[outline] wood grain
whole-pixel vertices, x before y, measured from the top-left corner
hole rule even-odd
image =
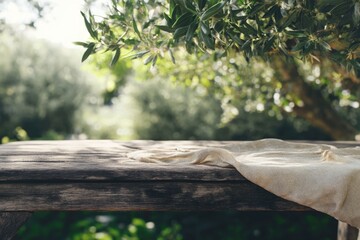
[[[21,227],[23,223],[25,223],[27,219],[31,216],[31,213],[27,212],[0,212],[0,239],[3,240],[11,240],[16,234],[17,230]]]
[[[195,150],[205,147],[220,147],[237,142],[195,141],[135,141],[127,142],[103,140],[90,140],[88,141],[40,141],[18,142],[4,145],[0,145],[0,233],[1,239],[9,240],[21,225],[30,215],[29,211],[76,211],[83,210],[106,211],[158,211],[227,210],[250,211],[311,211],[311,209],[280,198],[251,183],[241,176],[236,170],[229,168],[222,168],[200,165],[178,166],[180,165],[141,163],[127,158],[127,154],[133,151],[157,149],[164,152],[175,151],[180,147],[186,150]],[[339,224],[338,240],[353,240],[354,229],[345,224]],[[315,142],[334,145],[340,147],[350,147],[359,146],[358,142]]]
[[[115,183],[109,182],[81,183],[26,183],[0,184],[0,211],[55,211],[60,210],[67,211],[90,210],[113,211],[166,211],[171,210],[182,211],[228,210],[251,211],[310,211],[310,209],[282,199],[272,194],[249,182],[189,182],[149,181],[147,182],[125,182]]]
[[[181,166],[161,164],[142,163],[128,159],[127,154],[133,151],[144,149],[160,149],[164,152],[175,151],[178,147],[188,150],[195,150],[204,147],[220,147],[237,142],[197,141],[134,141],[128,142],[104,140],[88,140],[84,141],[39,141],[17,142],[4,145],[0,145],[0,182],[17,181],[21,182],[36,181],[100,181],[137,181],[166,180],[178,181],[185,180],[208,181],[238,181],[245,180],[236,170],[200,165],[195,165]],[[350,147],[359,145],[359,143],[353,142],[320,142],[342,147]]]
[[[223,142],[210,142],[172,141],[166,142],[144,141],[135,141],[127,142],[103,140],[96,140],[92,141],[41,141],[19,142],[4,145],[0,145],[0,182],[17,181],[69,181],[74,180],[91,181],[95,180],[118,181],[170,180],[174,181],[181,180],[225,181],[232,180],[245,180],[235,169],[228,169],[198,165],[180,166],[176,166],[164,164],[141,163],[127,158],[127,154],[133,151],[144,149],[162,149],[164,152],[173,151],[180,146],[183,148],[195,150],[203,146],[224,146]]]
[[[195,150],[205,147],[220,147],[237,142],[195,141],[133,141],[129,142],[102,140],[90,140],[88,141],[40,141],[18,142],[0,146],[0,211],[31,211],[54,210],[112,210],[116,211],[135,210],[216,210],[229,209],[245,211],[261,210],[284,211],[309,211],[310,209],[277,197],[246,180],[236,170],[229,168],[223,168],[201,165],[180,165],[144,163],[126,158],[128,153],[138,150],[160,150],[165,153],[180,148],[187,150]],[[359,143],[341,143],[341,146],[353,146]]]
[[[346,223],[339,221],[338,226],[338,233],[337,240],[357,240],[358,238],[359,230],[351,226]]]

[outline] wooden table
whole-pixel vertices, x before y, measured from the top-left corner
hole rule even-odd
[[[10,239],[15,235],[17,230],[33,212],[38,211],[154,211],[225,210],[248,211],[313,211],[313,210],[295,203],[284,200],[264,190],[248,181],[232,168],[223,168],[200,165],[183,166],[163,164],[141,163],[128,158],[127,153],[141,149],[159,149],[163,151],[173,151],[178,147],[194,150],[204,146],[220,147],[235,142],[195,141],[134,141],[128,142],[104,140],[89,140],[87,141],[40,141],[18,142],[4,145],[0,145],[0,239]],[[357,230],[340,222],[338,239],[356,239]],[[354,142],[330,143],[339,147],[360,145]]]

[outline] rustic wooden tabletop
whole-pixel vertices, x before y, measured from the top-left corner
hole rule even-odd
[[[304,207],[281,199],[245,180],[235,169],[196,165],[180,166],[176,165],[144,163],[129,159],[127,153],[141,149],[160,149],[164,151],[173,151],[179,147],[195,150],[205,146],[224,146],[227,142],[195,142],[187,141],[183,142],[173,141],[164,142],[146,141],[137,141],[127,142],[103,140],[88,141],[41,141],[17,142],[0,146],[0,211],[32,211],[55,210],[166,210],[215,210],[226,209],[249,210],[309,210]]]
[[[305,211],[310,209],[282,199],[266,191],[246,180],[234,169],[200,165],[179,165],[144,163],[129,159],[126,154],[134,151],[155,149],[166,152],[174,151],[179,147],[188,150],[194,150],[205,147],[221,147],[235,142],[201,141],[134,141],[128,142],[104,140],[88,140],[84,141],[40,141],[18,142],[0,145],[0,211],[32,211],[55,210],[144,210],[219,210],[226,209],[251,211],[255,210],[296,211]],[[338,143],[331,143],[340,147],[358,145],[358,143]]]
[[[145,163],[130,159],[127,154],[140,150],[155,150],[166,153],[175,151],[179,148],[187,150],[195,150],[205,147],[222,147],[236,142],[200,141],[134,141],[128,142],[104,140],[88,140],[86,141],[40,141],[18,142],[0,145],[0,236],[10,240],[15,234],[18,228],[31,216],[31,212],[38,211],[77,211],[81,210],[100,211],[153,211],[207,211],[212,210],[267,211],[314,211],[309,208],[280,198],[266,191],[242,177],[235,169],[193,164],[183,165]],[[338,240],[357,240],[358,230],[345,223],[339,222],[338,233]],[[316,142],[329,144],[339,147],[350,147],[359,146],[360,142]]]

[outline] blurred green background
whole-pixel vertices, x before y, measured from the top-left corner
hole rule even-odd
[[[141,139],[168,140],[252,140],[271,137],[294,140],[335,140],[332,136],[312,122],[304,119],[293,111],[294,105],[293,99],[282,93],[282,86],[274,77],[274,70],[262,60],[246,62],[241,56],[236,55],[221,59],[203,55],[200,61],[194,56],[176,52],[177,65],[165,60],[159,60],[155,67],[145,66],[142,61],[121,60],[112,68],[107,67],[112,55],[106,54],[93,56],[84,64],[80,63],[82,50],[72,45],[64,45],[59,36],[37,35],[43,25],[54,12],[58,3],[54,1],[34,1],[20,0],[14,1],[0,1],[0,142],[46,139],[51,140],[76,139],[118,139],[122,140]],[[115,239],[133,240],[142,239],[170,240],[195,239],[336,239],[336,221],[328,216],[316,213],[291,213],[203,212],[100,212],[41,212],[36,214],[20,229],[17,239],[31,240],[40,239],[106,240]],[[298,63],[297,67],[306,81],[323,96],[342,118],[356,129],[360,130],[359,91],[351,91],[335,79],[340,77],[325,60],[322,64]],[[35,14],[18,22],[12,22],[8,10],[22,8]],[[94,1],[80,2],[76,14],[82,9],[87,9]],[[77,1],[63,1],[69,9]],[[83,28],[81,19],[77,20]]]

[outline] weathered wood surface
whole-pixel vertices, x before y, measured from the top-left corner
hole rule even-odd
[[[103,141],[44,141],[18,142],[0,146],[0,211],[29,211],[52,210],[110,210],[114,211],[129,210],[219,210],[224,209],[247,210],[306,211],[310,209],[277,197],[269,193],[246,180],[236,170],[229,168],[222,168],[200,165],[192,165],[186,166],[144,163],[140,163],[126,158],[129,152],[141,149],[160,149],[165,152],[172,151],[179,147],[190,150],[195,150],[205,146],[219,147],[235,142],[209,142],[171,141],[167,142],[139,141],[126,142],[101,140]],[[341,146],[355,146],[357,143],[341,143]]]
[[[280,211],[311,211],[309,209],[294,203],[286,201],[248,182],[241,182],[152,182],[96,183],[57,183],[47,184],[35,183],[21,184],[17,183],[13,184],[0,184],[0,211],[7,211],[15,210],[20,211],[50,211],[55,210],[72,211],[83,210],[114,211],[177,211],[200,210],[226,210],[259,211],[269,210]]]
[[[3,240],[9,240],[13,238],[16,234],[17,230],[21,227],[23,223],[25,223],[27,219],[31,216],[31,213],[27,212],[0,212],[0,239]]]
[[[167,141],[163,142],[147,141],[137,141],[127,142],[103,140],[89,141],[42,141],[18,142],[4,145],[0,145],[0,181],[56,181],[78,180],[83,181],[98,181],[102,180],[117,181],[142,181],[163,180],[178,181],[182,180],[213,181],[245,180],[236,170],[232,169],[215,168],[203,165],[173,166],[140,162],[128,159],[127,154],[130,152],[143,149],[160,149],[165,152],[174,151],[179,147],[186,149],[196,150],[203,146],[222,146],[227,143],[217,142]]]
[[[343,222],[339,221],[338,226],[338,233],[337,240],[358,240],[358,236],[359,230]]]

